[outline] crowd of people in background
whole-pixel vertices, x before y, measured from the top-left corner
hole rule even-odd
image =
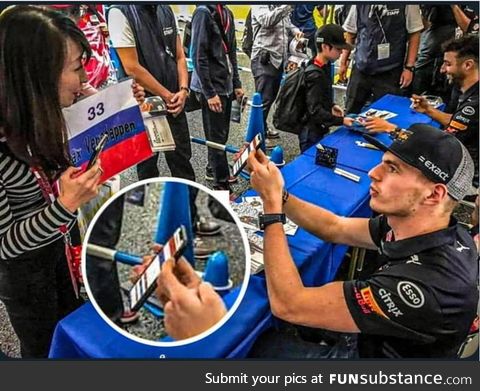
[[[20,339],[23,358],[46,357],[54,328],[57,321],[82,304],[72,288],[66,258],[76,239],[76,209],[96,196],[102,170],[100,160],[87,172],[77,175],[69,160],[65,142],[67,135],[61,109],[127,76],[135,78],[133,93],[140,104],[148,96],[159,96],[165,101],[168,112],[167,118],[176,146],[175,150],[164,153],[171,175],[195,181],[186,108],[196,105],[201,111],[206,140],[226,145],[229,135],[232,100],[241,102],[244,95],[237,65],[238,54],[235,18],[228,6],[221,4],[198,5],[192,14],[191,37],[187,47],[182,41],[176,16],[170,6],[161,4],[75,5],[12,6],[0,11],[0,249],[0,299],[5,304],[15,331]],[[346,115],[360,113],[363,107],[387,94],[403,95],[413,99],[412,109],[429,115],[465,144],[475,163],[474,187],[478,187],[478,9],[460,5],[412,5],[394,4],[325,5],[253,5],[245,29],[249,28],[251,43],[244,42],[238,47],[248,47],[255,90],[262,95],[266,141],[282,137],[269,123],[269,117],[286,74],[304,66],[306,74],[306,110],[299,137],[301,152],[315,144],[335,126],[351,126],[352,120]],[[225,152],[208,148],[208,161],[204,176],[215,190],[231,190],[230,185],[237,180],[231,174]],[[157,155],[137,166],[138,179],[158,177]],[[337,82],[347,86],[345,109],[334,103],[331,86]],[[440,96],[446,105],[445,114],[427,106],[425,95]],[[371,121],[368,125],[372,131],[399,132],[398,128],[388,123]],[[332,75],[331,68],[337,62],[339,75]],[[192,59],[193,72],[188,72],[187,57]],[[215,230],[204,222],[197,227]],[[61,192],[53,185],[58,179],[61,185]],[[476,189],[466,194],[475,197]],[[191,194],[193,209],[196,194]]]

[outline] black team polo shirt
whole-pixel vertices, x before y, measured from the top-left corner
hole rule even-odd
[[[371,237],[379,250],[382,265],[368,279],[361,281],[357,280],[344,282],[344,293],[349,310],[360,331],[359,338],[359,349],[360,357],[391,358],[449,358],[456,357],[459,347],[465,339],[476,314],[478,299],[478,256],[475,245],[469,234],[452,219],[446,229],[408,239],[395,241],[385,216],[381,215],[370,220],[369,225]]]
[[[454,134],[465,146],[469,152],[475,164],[475,171],[473,184],[477,188],[479,184],[479,117],[480,113],[479,108],[479,83],[477,82],[462,94],[458,88],[452,92],[452,100],[446,110],[447,113],[452,113],[452,118],[445,130],[450,133]]]

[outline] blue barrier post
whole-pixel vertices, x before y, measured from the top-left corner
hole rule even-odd
[[[265,132],[263,118],[263,103],[262,98],[260,93],[257,92],[253,94],[251,106],[249,118],[247,125],[245,140],[249,144],[259,132],[262,136],[262,150],[265,151]]]
[[[156,243],[163,244],[169,239],[174,232],[180,225],[184,225],[186,229],[188,238],[187,248],[184,253],[185,258],[194,266],[193,237],[192,221],[191,217],[189,187],[185,183],[171,182],[167,182],[164,186],[164,191],[162,199],[159,206],[157,231],[154,239]]]
[[[223,296],[225,294],[229,292],[232,287],[232,282],[229,278],[229,273],[228,258],[226,254],[221,251],[217,251],[211,255],[208,259],[203,277],[204,281],[210,283],[219,294]]]
[[[278,166],[276,167],[283,167],[285,164],[283,149],[281,146],[277,145],[272,151],[270,155],[270,160]]]
[[[191,142],[202,145],[204,145],[210,148],[216,149],[235,154],[239,152],[239,148],[227,144],[225,145],[210,141],[197,137],[190,136],[190,138]]]

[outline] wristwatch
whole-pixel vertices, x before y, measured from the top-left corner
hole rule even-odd
[[[404,65],[404,69],[407,70],[408,70],[413,73],[414,73],[416,69],[415,66],[412,66]]]
[[[181,86],[180,89],[181,90],[185,90],[187,92],[187,96],[191,95],[190,94],[190,88],[185,86]]]
[[[286,217],[284,213],[272,214],[266,214],[260,213],[258,219],[259,217],[259,227],[262,231],[263,230],[268,226],[275,223],[280,223],[285,224],[286,222]]]

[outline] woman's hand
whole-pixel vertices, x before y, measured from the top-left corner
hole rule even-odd
[[[82,173],[80,168],[70,167],[60,176],[60,193],[58,200],[62,205],[72,213],[76,211],[80,206],[89,201],[98,195],[98,191],[100,184],[100,180],[103,173],[100,160],[99,158],[97,161],[89,170]]]

